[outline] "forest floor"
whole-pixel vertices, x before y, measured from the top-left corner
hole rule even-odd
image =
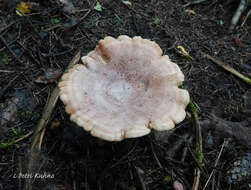
[[[198,189],[251,189],[251,156],[250,143],[251,93],[249,84],[222,68],[203,55],[207,54],[223,62],[246,76],[251,78],[251,18],[241,26],[248,11],[244,12],[235,29],[230,32],[229,28],[232,17],[239,3],[214,0],[185,7],[182,0],[135,0],[129,5],[121,1],[104,0],[99,2],[91,0],[84,1],[74,0],[72,4],[67,1],[35,1],[29,4],[20,4],[20,1],[0,1],[0,190],[33,189],[73,190],[77,189],[90,190],[134,190],[138,189],[161,190],[176,189],[173,185],[179,183],[182,188],[191,190],[195,180],[199,182]],[[41,143],[41,149],[33,164],[34,173],[29,173],[31,152],[30,146],[34,137],[34,131],[46,105],[61,75],[75,55],[80,51],[82,57],[94,49],[100,40],[107,36],[119,37],[119,35],[138,36],[152,40],[159,44],[164,54],[169,56],[172,61],[178,64],[186,77],[182,87],[189,91],[191,100],[197,109],[202,136],[202,153],[199,161],[197,146],[196,130],[191,111],[188,106],[186,119],[169,132],[154,132],[144,137],[116,142],[102,142],[74,124],[66,113],[62,102],[59,99],[52,112]],[[182,46],[190,56],[182,55],[178,46]],[[199,169],[200,175],[195,174]],[[65,6],[61,2],[68,2]]]

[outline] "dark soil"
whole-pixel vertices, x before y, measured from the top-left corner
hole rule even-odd
[[[30,177],[26,170],[32,136],[27,137],[17,142],[13,142],[35,129],[58,78],[78,51],[85,55],[95,48],[99,40],[107,36],[117,37],[123,34],[131,36],[139,36],[156,41],[171,60],[179,65],[185,76],[183,87],[189,91],[191,99],[200,109],[199,115],[200,121],[212,119],[212,115],[233,122],[240,122],[250,117],[250,112],[246,113],[243,95],[250,89],[249,85],[203,57],[201,53],[206,53],[228,64],[250,78],[251,68],[251,18],[241,27],[240,22],[231,34],[228,30],[231,19],[238,5],[238,1],[210,1],[184,8],[185,2],[180,0],[139,0],[131,1],[132,6],[127,6],[120,1],[105,0],[100,2],[102,10],[98,11],[94,9],[96,1],[73,1],[76,10],[73,14],[68,12],[56,1],[42,1],[36,0],[37,6],[33,6],[31,14],[27,16],[17,16],[16,8],[19,1],[0,1],[0,117],[0,189],[10,190],[23,189],[27,178],[34,178],[33,189],[43,189],[124,190],[143,189],[144,184],[147,189],[173,189],[173,181],[178,180],[188,189],[192,189],[195,169],[198,165],[193,157],[196,153],[195,132],[190,110],[187,110],[187,118],[173,130],[169,133],[158,134],[154,133],[141,138],[125,140],[121,142],[102,142],[98,139],[90,135],[70,121],[68,116],[65,112],[63,103],[59,100],[52,114],[43,140],[42,149],[39,159],[37,177]],[[231,177],[235,162],[249,155],[250,147],[239,139],[224,135],[205,125],[201,122],[203,137],[203,149],[204,157],[199,189],[203,189],[213,168],[215,172],[206,189],[250,189],[251,181],[247,177],[235,180]],[[177,46],[182,46],[189,53],[193,60],[178,53]],[[214,167],[216,159],[220,155],[218,166]],[[9,118],[3,116],[8,112],[13,112]],[[224,141],[223,153],[219,153]]]

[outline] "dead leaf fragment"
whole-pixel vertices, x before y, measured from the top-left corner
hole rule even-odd
[[[50,130],[55,131],[57,130],[55,129],[58,129],[61,123],[59,121],[55,121],[51,123]]]
[[[20,16],[24,16],[26,14],[30,14],[31,12],[31,6],[28,4],[24,2],[22,2],[16,7],[17,11],[16,9],[16,14]]]
[[[241,40],[237,37],[234,38],[235,43],[239,46],[244,46],[245,45],[242,40]]]
[[[5,2],[2,0],[0,0],[0,8],[5,6]]]
[[[39,76],[35,81],[36,83],[40,83],[45,84],[56,82],[62,74],[62,71],[58,69],[47,69],[49,70],[45,71],[44,75]]]
[[[193,60],[193,59],[185,49],[183,46],[177,46],[177,49],[178,53],[192,60]]]
[[[187,9],[189,10],[185,10],[185,12],[186,12],[190,15],[196,15],[196,12],[193,10]]]
[[[35,2],[21,2],[18,6],[17,4],[16,10],[16,14],[20,16],[24,16],[31,13],[33,11],[40,7],[40,4]]]
[[[122,1],[124,4],[128,6],[132,6],[132,3],[129,1]]]

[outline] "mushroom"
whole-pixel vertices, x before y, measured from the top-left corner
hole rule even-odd
[[[185,109],[189,101],[189,95],[187,91],[179,88],[185,78],[177,64],[171,62],[167,55],[162,55],[162,50],[155,42],[137,37],[131,38],[123,34],[116,39],[112,37],[106,37],[102,40],[100,40],[94,51],[91,51],[88,55],[81,58],[83,63],[75,66],[62,76],[62,80],[59,84],[60,92],[60,97],[66,107],[66,112],[70,115],[70,119],[91,133],[92,135],[108,141],[120,141],[126,138],[133,138],[147,135],[153,129],[162,131],[172,129],[177,124],[184,120],[186,114]]]

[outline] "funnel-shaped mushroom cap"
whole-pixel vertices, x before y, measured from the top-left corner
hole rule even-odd
[[[184,79],[184,75],[176,64],[170,61],[168,56],[162,56],[162,51],[158,45],[154,42],[138,37],[131,38],[127,36],[120,36],[116,39],[107,36],[104,40],[100,40],[96,48],[86,56],[82,57],[83,64],[76,65],[67,73],[63,75],[62,80],[59,85],[60,89],[60,97],[66,106],[66,112],[70,114],[70,119],[89,132],[94,136],[110,141],[119,141],[124,139],[143,136],[149,133],[151,129],[162,130],[169,130],[184,119],[186,114],[185,109],[189,101],[189,95],[187,91],[179,88]]]

